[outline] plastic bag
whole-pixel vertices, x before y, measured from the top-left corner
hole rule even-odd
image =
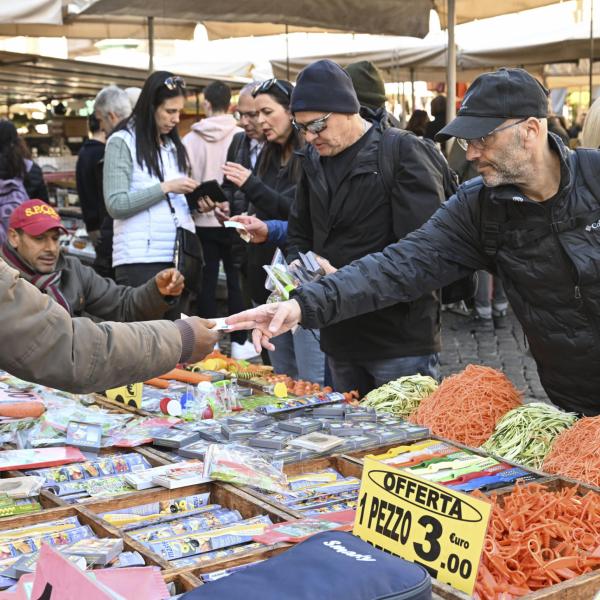
[[[325,273],[318,263],[316,255],[311,251],[306,254],[299,253],[299,259],[291,265],[288,265],[283,254],[280,249],[277,249],[270,265],[264,265],[263,267],[267,274],[265,284],[265,288],[272,292],[266,303],[288,300],[290,292],[304,284],[316,281],[323,277]]]
[[[278,492],[289,491],[287,477],[282,470],[282,463],[278,461],[272,461],[265,455],[251,448],[237,444],[211,444],[207,449],[204,460],[204,476],[238,485],[252,486],[264,490]]]

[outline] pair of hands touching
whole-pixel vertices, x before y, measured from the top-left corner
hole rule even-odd
[[[265,349],[274,350],[274,345],[270,342],[270,338],[283,333],[297,326],[301,318],[300,305],[294,300],[285,302],[265,305],[228,317],[225,321],[229,326],[227,332],[242,330],[253,329],[252,337],[255,348],[259,353],[262,345]],[[216,322],[198,317],[189,317],[184,320],[194,331],[194,346],[190,362],[196,362],[206,357],[214,348],[219,339],[219,331],[215,329]]]

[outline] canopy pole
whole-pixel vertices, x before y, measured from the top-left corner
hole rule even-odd
[[[287,22],[285,25],[285,29],[286,51],[286,77],[287,81],[290,81],[290,68],[289,45],[289,28]]]
[[[590,0],[590,44],[589,73],[589,106],[591,107],[593,100],[592,96],[593,84],[593,74],[594,52],[594,38],[593,31],[594,17],[593,8],[594,4],[594,0]]]
[[[147,19],[148,29],[148,38],[149,60],[149,64],[148,69],[151,74],[154,70],[154,17],[150,15]]]
[[[411,115],[407,115],[407,122],[415,109],[416,102],[415,91],[415,72],[413,67],[411,67],[410,70],[411,93]]]
[[[455,118],[456,114],[456,48],[455,37],[456,11],[455,0],[447,0],[448,30],[447,73],[447,94],[446,117],[446,122],[449,122]]]

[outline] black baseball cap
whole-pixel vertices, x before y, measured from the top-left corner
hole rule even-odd
[[[501,68],[496,71],[483,74],[476,78],[467,90],[456,118],[439,131],[435,137],[436,141],[444,141],[452,137],[473,139],[486,136],[508,119],[533,117],[546,119],[548,108],[548,90],[536,79],[525,70],[518,68]]]

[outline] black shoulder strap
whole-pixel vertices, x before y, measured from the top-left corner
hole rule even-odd
[[[399,156],[400,138],[407,133],[400,129],[390,127],[383,130],[380,143],[378,149],[378,167],[381,174],[384,188],[386,195],[391,195],[394,184],[394,170],[396,161],[386,160],[386,156]]]
[[[585,148],[576,148],[577,165],[588,188],[591,192],[600,205],[600,150]]]
[[[386,194],[390,194],[394,185],[394,171],[397,165],[397,160],[401,155],[400,149],[403,138],[407,136],[414,136],[423,146],[426,152],[431,158],[433,162],[442,174],[443,179],[444,193],[447,199],[453,195],[456,191],[458,186],[458,178],[455,172],[451,169],[442,153],[438,149],[433,141],[426,138],[421,139],[416,137],[412,132],[394,127],[389,127],[383,131],[378,151],[378,164]],[[394,156],[394,161],[384,160],[388,156]]]
[[[501,226],[506,222],[507,218],[506,204],[502,202],[495,202],[491,197],[489,189],[484,184],[480,176],[461,184],[460,189],[470,198],[477,197],[480,205],[480,237],[482,246],[486,255],[492,258],[496,255],[498,249]]]

